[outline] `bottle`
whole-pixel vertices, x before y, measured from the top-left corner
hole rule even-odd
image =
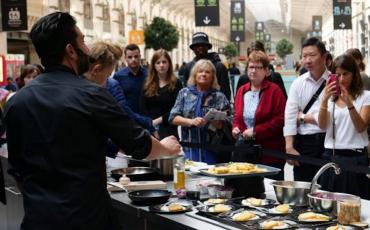
[[[175,159],[173,168],[174,170],[174,187],[176,191],[179,190],[185,189],[185,158],[183,154],[181,154]]]

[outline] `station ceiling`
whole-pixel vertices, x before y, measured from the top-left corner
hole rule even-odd
[[[285,32],[292,29],[300,31],[303,33],[310,31],[312,26],[312,15],[320,15],[324,18],[330,16],[332,12],[332,0],[245,0],[246,11],[246,30],[252,33],[254,32],[254,21],[261,21],[265,22],[265,28],[270,34]],[[190,17],[194,17],[194,0],[159,0],[162,5],[185,15],[189,15]],[[220,20],[221,26],[217,29],[222,33],[229,33],[230,11],[230,0],[219,0],[220,4]]]

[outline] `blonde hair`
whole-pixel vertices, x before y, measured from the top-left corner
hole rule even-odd
[[[115,66],[118,62],[122,56],[123,52],[120,46],[116,44],[102,41],[98,41],[89,45],[90,57],[94,60],[93,64],[99,64],[103,65],[103,67],[111,66]]]
[[[190,86],[196,86],[196,74],[201,71],[206,70],[211,70],[212,78],[213,78],[211,86],[211,88],[219,90],[220,88],[220,87],[217,80],[216,71],[215,67],[211,61],[204,59],[200,59],[202,60],[197,61],[193,67],[191,71],[190,76],[187,83],[189,87]]]
[[[159,95],[158,90],[159,92],[159,77],[157,72],[155,68],[155,63],[162,57],[163,57],[168,61],[169,67],[167,73],[166,79],[169,83],[169,90],[171,91],[175,90],[177,81],[177,79],[174,73],[173,68],[171,57],[169,56],[168,52],[163,49],[160,49],[154,53],[150,64],[148,77],[146,79],[144,85],[144,92],[145,96],[152,97],[156,95]]]

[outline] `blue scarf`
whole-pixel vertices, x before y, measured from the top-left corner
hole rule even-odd
[[[204,115],[203,108],[202,108],[205,100],[208,96],[214,92],[218,91],[214,89],[211,89],[205,92],[200,92],[195,86],[191,86],[187,88],[189,88],[190,92],[197,96],[197,99],[195,105],[195,117],[203,117]],[[188,155],[190,160],[191,159],[197,161],[204,161],[208,163],[215,163],[213,157],[214,159],[213,154],[204,149],[192,148],[190,148],[188,153],[186,154]],[[204,126],[206,127],[200,128],[190,128],[190,131],[192,139],[191,141],[195,143],[201,143],[205,144],[206,134],[205,130],[208,128],[208,125]]]
[[[197,98],[195,106],[195,116],[198,117],[203,117],[204,115],[202,107],[203,104],[205,99],[212,93],[216,91],[215,89],[211,89],[205,92],[199,92],[195,86],[191,86],[189,87],[188,87],[191,93],[192,92],[195,96],[196,94]]]

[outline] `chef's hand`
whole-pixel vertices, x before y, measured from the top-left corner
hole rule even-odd
[[[153,126],[157,126],[161,124],[162,124],[163,120],[163,118],[161,117],[159,117],[153,120],[152,121]]]
[[[167,151],[168,154],[166,155],[175,155],[179,154],[181,150],[181,146],[178,141],[176,137],[174,136],[168,136],[160,141],[160,142]]]
[[[160,139],[160,137],[158,131],[153,132],[152,134],[155,138]]]
[[[286,153],[288,154],[295,155],[299,156],[300,154],[295,148],[291,147],[290,148],[286,148]],[[287,160],[287,163],[293,166],[299,166],[299,162],[294,160]]]

